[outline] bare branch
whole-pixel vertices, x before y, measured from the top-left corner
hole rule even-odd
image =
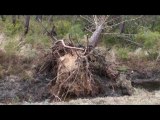
[[[92,21],[85,17],[81,15],[79,16],[86,20],[93,25],[95,24],[92,22]]]
[[[73,46],[74,44],[74,43],[71,39],[70,33],[68,36],[70,41]]]
[[[83,48],[73,47],[65,45],[64,40],[58,40],[54,43],[57,44],[59,42],[61,42],[64,47],[66,48],[78,50],[84,51],[84,49]]]
[[[94,21],[96,28],[97,30],[98,24],[98,20],[97,15],[93,15]]]
[[[92,31],[85,27],[86,30],[92,33],[94,33]]]
[[[108,15],[104,18],[104,22],[102,24],[106,23],[106,22],[110,15]]]
[[[127,20],[125,20],[116,24],[109,26],[108,26],[104,28],[110,27],[111,28],[125,22],[133,21],[139,19],[143,17],[143,15],[141,15],[141,16],[133,19]]]
[[[127,35],[125,36],[137,35],[135,34],[126,34],[122,33],[124,34],[116,33],[102,33],[100,34],[109,35],[121,35],[122,36]]]
[[[115,20],[120,18],[120,16],[117,17],[105,22],[105,24],[112,22]]]

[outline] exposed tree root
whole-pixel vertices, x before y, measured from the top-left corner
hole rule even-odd
[[[97,53],[95,49],[91,51],[86,54],[86,52],[89,47],[83,48],[74,47],[74,45],[70,43],[69,42],[66,46],[63,40],[56,42],[52,48],[52,53],[49,54],[45,57],[44,62],[38,70],[39,75],[40,74],[47,73],[51,72],[52,74],[53,79],[48,85],[49,90],[52,96],[53,101],[54,100],[59,100],[57,101],[65,100],[69,98],[84,97],[92,97],[97,96],[103,94],[105,94],[106,87],[111,87],[111,89],[117,88],[121,85],[120,84],[116,84],[119,76],[119,73],[113,65],[106,62],[105,57],[105,56],[100,53]],[[114,83],[112,84],[107,86],[108,82]]]

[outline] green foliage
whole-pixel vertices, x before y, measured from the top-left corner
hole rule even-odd
[[[123,36],[111,35],[106,35],[108,36],[103,36],[102,39],[102,44],[106,46],[107,47],[115,46],[120,47],[129,47],[129,49],[132,45],[127,41],[125,39]]]
[[[5,25],[4,33],[9,36],[15,35],[16,34],[20,32],[21,30],[22,32],[24,28],[23,27],[22,23],[20,21],[16,21],[15,27],[11,22],[6,22],[4,23]]]
[[[154,27],[153,30],[153,31],[157,31],[160,32],[160,23]]]
[[[34,47],[38,45],[40,45],[45,48],[50,46],[51,44],[50,38],[51,40],[51,38],[45,34],[44,33],[45,30],[44,30],[40,24],[41,23],[39,23],[32,18],[31,17],[30,25],[30,29],[27,35],[26,36],[24,41],[28,44],[30,44]],[[46,26],[47,30],[48,28],[48,27],[45,21],[44,23],[43,21],[43,25]],[[51,27],[50,25],[49,27]]]
[[[103,42],[106,46],[110,46],[116,44],[116,40],[114,36],[103,36],[102,39],[102,44]]]
[[[148,60],[156,60],[159,54],[158,51],[151,49],[153,50],[151,50],[148,52],[149,54],[147,57]]]
[[[72,26],[69,31],[69,35],[70,33],[72,37],[76,39],[82,38],[84,35],[84,31],[83,33],[82,28],[83,30],[82,25],[78,24],[76,24]]]
[[[35,34],[28,34],[25,39],[25,40],[27,44],[31,44],[31,45],[36,47],[37,46],[39,45],[43,47],[44,48],[52,46],[51,45],[51,41],[48,36],[41,35]]]
[[[116,69],[120,72],[127,72],[128,70],[128,68],[124,66],[121,66]]]
[[[41,35],[43,33],[43,29],[39,22],[35,21],[32,17],[30,21],[29,31],[27,35],[28,37],[28,35],[32,35],[36,34]],[[43,23],[45,26],[44,22]]]
[[[140,28],[140,27],[137,23],[136,21],[132,21],[125,24],[125,33],[128,34],[137,34]]]
[[[158,32],[154,32],[147,30],[149,31],[144,32],[140,32],[136,35],[135,36],[135,41],[139,43],[141,43],[145,46],[143,47],[147,49],[154,48],[158,42],[160,42],[160,33]]]
[[[123,60],[127,60],[129,57],[128,52],[129,54],[129,49],[127,48],[120,48],[117,50],[117,54],[119,58]]]
[[[59,37],[64,37],[69,31],[71,27],[72,27],[71,22],[70,22],[66,20],[60,20],[55,22],[56,31]]]
[[[18,45],[18,41],[14,39],[10,40],[12,39],[8,40],[7,41],[4,47],[4,48],[6,52],[6,54],[10,55],[8,56],[15,54],[16,54]]]

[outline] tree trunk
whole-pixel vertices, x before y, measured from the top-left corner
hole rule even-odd
[[[28,32],[29,28],[30,16],[31,15],[27,15],[25,19],[25,29],[24,34],[26,35]]]
[[[120,34],[123,33],[124,33],[125,29],[125,22],[123,23],[121,23],[119,27],[120,27]]]
[[[7,19],[3,16],[5,15],[1,15],[2,22],[3,21],[5,21]]]
[[[120,32],[121,33],[119,34],[124,33],[125,29],[125,22],[121,23],[119,26]],[[122,22],[123,20],[123,16],[120,16],[120,21],[118,22]]]
[[[151,30],[154,30],[154,28],[156,24],[157,16],[153,16],[153,20],[151,28]]]
[[[16,21],[16,15],[12,15],[12,22],[15,27]]]
[[[37,15],[36,18],[36,20],[41,21],[42,21],[42,15]]]
[[[50,15],[48,21],[49,22],[53,22],[53,15]]]
[[[56,36],[57,34],[55,30],[55,27],[54,24],[50,32],[51,36]]]
[[[17,18],[20,19],[20,15],[18,15]]]
[[[89,45],[93,47],[94,48],[95,48],[100,40],[99,38],[103,28],[103,25],[98,26],[97,28],[93,33],[89,40]]]

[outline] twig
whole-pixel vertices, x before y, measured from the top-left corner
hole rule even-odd
[[[101,25],[105,24],[106,20],[110,17],[109,16],[108,14],[106,17],[104,16],[101,17],[105,17],[100,19],[102,20],[100,25]]]
[[[69,39],[72,45],[74,46],[74,43],[71,39],[70,33],[69,35]]]
[[[56,98],[60,101],[62,101],[61,98],[60,99],[57,95],[53,94],[52,94],[51,98],[54,96]]]
[[[64,73],[61,73],[59,74],[50,81],[47,85],[48,86],[50,86],[55,79],[56,81],[56,77],[57,78]]]
[[[117,17],[105,22],[105,24],[112,22],[112,21],[117,19],[121,17],[122,16],[119,16]]]
[[[87,46],[86,47],[88,51],[89,45],[88,34],[87,35],[87,39],[86,37],[87,41]]]
[[[86,37],[87,45],[86,43],[86,48],[83,54],[84,56],[89,50],[89,44],[88,35],[88,33]]]
[[[73,46],[74,47],[75,47],[74,43],[71,38],[70,35],[70,33],[68,37],[69,37],[69,40]],[[78,56],[77,52],[76,50],[76,53]],[[71,52],[73,53],[72,49]]]
[[[86,20],[93,25],[95,24],[92,22],[92,21],[81,15],[79,16]]]
[[[62,84],[66,82],[67,82],[67,81],[71,76],[72,78],[72,75],[77,71],[73,71],[71,75],[66,79],[62,82]],[[69,71],[68,70],[68,72],[69,72]]]
[[[92,33],[94,33],[86,27],[85,28],[86,30]]]
[[[130,36],[133,35],[137,35],[135,34],[127,34],[121,33],[123,34],[117,33],[102,33],[100,34],[109,35],[122,35],[120,36],[126,35]]]

